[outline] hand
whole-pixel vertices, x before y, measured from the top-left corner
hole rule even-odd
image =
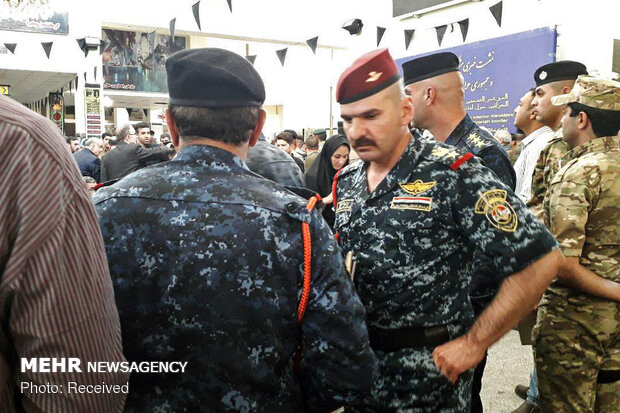
[[[454,384],[456,383],[460,374],[475,367],[483,358],[487,349],[469,340],[467,334],[435,348],[433,352],[433,358],[435,363],[441,372],[448,380]]]
[[[333,195],[331,192],[329,195],[323,198],[322,197],[322,201],[324,205],[328,205],[332,203],[333,201]]]

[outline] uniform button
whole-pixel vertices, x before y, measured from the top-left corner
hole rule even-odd
[[[292,202],[288,204],[287,203],[286,208],[287,212],[292,213],[297,213],[299,209],[299,205],[293,202]]]

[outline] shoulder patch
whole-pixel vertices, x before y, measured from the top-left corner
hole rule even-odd
[[[473,158],[474,154],[470,152],[468,152],[453,163],[449,167],[453,170],[459,169],[458,168],[467,161]]]

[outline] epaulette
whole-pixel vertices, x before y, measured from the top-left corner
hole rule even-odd
[[[364,162],[360,160],[358,160],[352,164],[348,165],[341,170],[340,169],[338,176],[340,180],[343,176],[348,175],[356,171],[357,171],[363,166]]]
[[[493,146],[493,143],[488,141],[481,136],[476,132],[472,132],[465,137],[465,141],[468,147],[475,155],[481,151],[486,148]]]
[[[429,160],[437,162],[449,167],[453,170],[457,169],[464,163],[475,156],[472,152],[467,152],[462,148],[455,147],[438,142],[436,142],[428,158]]]

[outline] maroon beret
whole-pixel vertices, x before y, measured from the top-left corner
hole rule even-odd
[[[373,95],[377,93],[398,81],[400,77],[397,66],[389,53],[388,49],[379,49],[366,54],[357,59],[352,65],[343,72],[338,82],[336,94],[336,100],[341,104],[348,104],[365,98]]]

